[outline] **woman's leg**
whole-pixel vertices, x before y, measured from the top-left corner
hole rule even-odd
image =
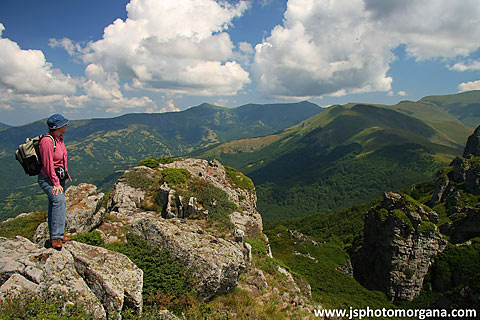
[[[38,182],[43,191],[47,194],[49,201],[48,223],[50,235],[50,240],[57,239],[62,239],[64,236],[66,213],[66,204],[65,197],[64,193],[59,193],[54,196],[52,192],[53,188],[53,183],[46,177],[39,173]]]

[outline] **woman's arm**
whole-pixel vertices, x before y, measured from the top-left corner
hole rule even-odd
[[[54,187],[61,188],[59,179],[56,175],[54,168],[53,155],[54,149],[54,145],[53,140],[47,137],[42,139],[39,144],[39,148],[40,156],[42,160],[43,168],[42,172],[52,181]]]

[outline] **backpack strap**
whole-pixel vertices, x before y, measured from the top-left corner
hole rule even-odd
[[[46,134],[41,138],[46,137],[50,137],[52,139],[53,143],[53,150],[55,151],[56,146],[56,142],[53,136],[48,134]]]

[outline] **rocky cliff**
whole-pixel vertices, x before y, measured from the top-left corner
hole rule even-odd
[[[437,173],[435,184],[435,189],[432,197],[428,204],[432,207],[442,205],[445,209],[449,220],[441,225],[441,232],[450,237],[450,241],[455,244],[464,242],[472,238],[480,236],[480,203],[479,205],[480,194],[480,127],[478,127],[473,134],[469,137],[464,151],[463,158],[458,157],[451,162],[450,165]]]
[[[438,218],[436,213],[410,199],[406,196],[394,193],[386,193],[381,204],[371,209],[365,217],[364,237],[362,246],[353,256],[354,277],[366,287],[373,290],[379,290],[385,292],[391,301],[412,300],[421,292],[424,277],[427,273],[436,255],[446,247],[447,242],[439,232],[435,224]]]

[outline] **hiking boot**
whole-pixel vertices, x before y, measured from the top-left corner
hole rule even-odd
[[[62,239],[52,239],[51,242],[52,249],[53,248],[57,250],[61,250],[62,246]]]
[[[70,237],[66,236],[65,236],[61,239],[63,243],[64,242],[67,242],[72,240]]]

